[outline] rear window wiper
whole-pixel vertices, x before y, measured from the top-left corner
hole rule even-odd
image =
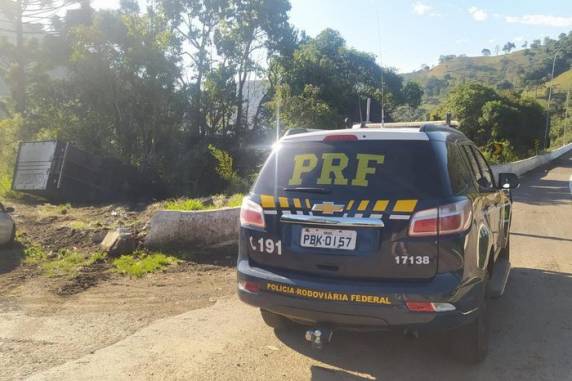
[[[283,189],[286,192],[295,192],[308,193],[327,194],[332,193],[330,189],[315,187],[287,187]]]

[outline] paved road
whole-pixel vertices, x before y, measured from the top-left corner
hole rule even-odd
[[[572,380],[572,199],[570,181],[572,177],[572,154],[553,163],[554,168],[535,172],[524,178],[522,186],[515,194],[515,207],[512,234],[512,261],[514,266],[506,293],[501,300],[491,302],[490,311],[493,324],[490,355],[484,363],[476,367],[469,367],[453,362],[441,350],[443,338],[438,336],[426,337],[416,340],[388,334],[338,334],[332,346],[321,352],[315,352],[304,343],[301,330],[275,336],[274,332],[263,325],[256,310],[242,304],[234,297],[220,300],[213,306],[156,322],[124,340],[84,357],[32,377],[36,380],[168,379],[203,380],[419,380],[435,379],[448,380]]]

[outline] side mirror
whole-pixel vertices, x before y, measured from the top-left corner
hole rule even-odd
[[[503,189],[507,190],[516,189],[518,188],[520,184],[517,175],[513,173],[500,173],[499,175],[499,179],[498,183],[500,188]]]
[[[16,210],[12,207],[6,207],[5,209],[6,213],[12,213]]]

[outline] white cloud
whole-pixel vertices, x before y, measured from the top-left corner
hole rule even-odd
[[[479,22],[484,21],[488,18],[488,13],[484,10],[473,6],[468,9],[469,14],[470,13],[474,20],[479,21]]]
[[[542,26],[557,27],[572,27],[572,17],[553,16],[536,14],[534,15],[512,16],[506,16],[505,21],[509,23],[518,23],[522,24]]]
[[[413,12],[418,15],[425,15],[430,13],[433,9],[433,7],[420,1],[415,1],[413,4]]]

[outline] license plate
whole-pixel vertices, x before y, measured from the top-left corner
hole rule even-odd
[[[357,231],[311,228],[303,228],[300,240],[300,244],[302,247],[323,248],[345,250],[355,250],[357,238]]]

